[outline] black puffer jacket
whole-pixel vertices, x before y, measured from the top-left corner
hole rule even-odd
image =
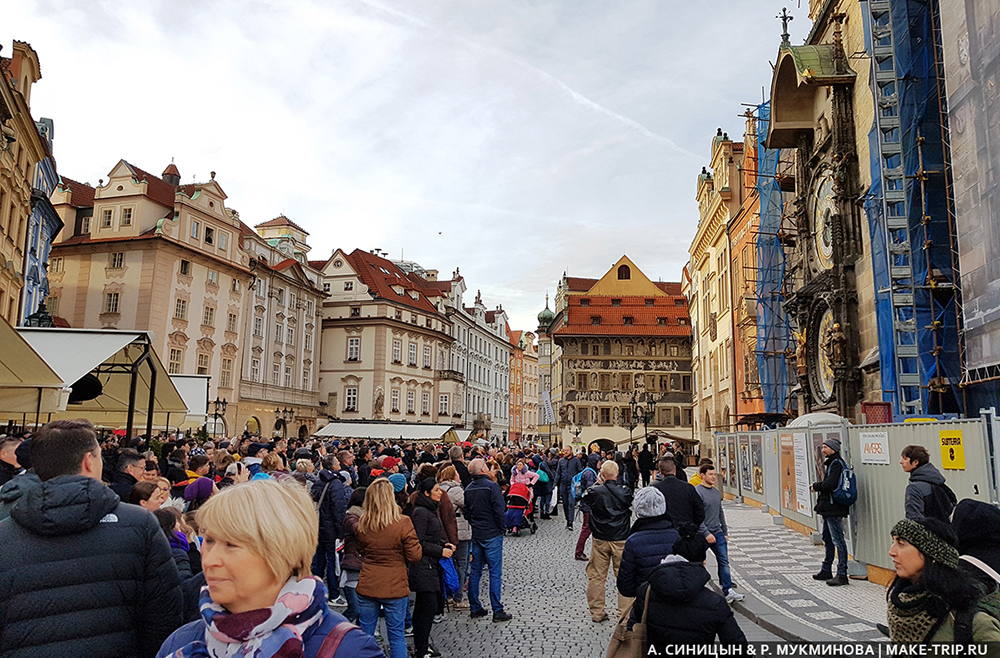
[[[340,478],[338,474],[323,468],[319,473],[317,480],[312,486],[311,494],[313,498],[319,505],[319,545],[324,546],[332,546],[338,538],[342,537],[344,520],[352,491]]]
[[[590,527],[593,537],[598,540],[615,541],[623,541],[627,539],[630,527],[632,495],[631,491],[614,480],[610,480],[590,487],[583,496],[581,501],[590,507]]]
[[[833,502],[832,495],[839,485],[843,471],[843,461],[839,453],[834,453],[825,458],[824,465],[824,479],[812,485],[812,489],[818,493],[817,500],[813,510],[822,516],[833,517],[847,517],[849,513],[849,507]]]
[[[442,557],[442,551],[444,543],[444,530],[437,511],[438,504],[422,493],[416,493],[410,515],[416,533],[421,545],[423,557],[420,561],[409,566],[409,585],[412,592],[440,592],[440,568],[438,560]]]
[[[647,625],[647,648],[652,645],[662,652],[665,644],[714,644],[716,637],[724,644],[745,644],[747,640],[735,619],[732,611],[722,596],[704,587],[710,579],[708,572],[701,564],[692,563],[676,556],[670,556],[670,561],[659,566],[650,573],[649,583],[640,585],[630,619],[635,622],[641,621],[647,587],[651,587]]]
[[[0,524],[0,656],[36,657],[65,656],[154,656],[163,640],[182,623],[182,597],[178,574],[167,541],[153,515],[139,507],[120,503],[118,496],[95,479],[82,476],[61,476],[23,488],[22,496],[12,504],[11,517]]]

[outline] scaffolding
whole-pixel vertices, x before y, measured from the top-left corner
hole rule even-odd
[[[862,199],[868,222],[872,256],[882,398],[891,403],[895,414],[944,414],[964,411],[961,383],[960,298],[956,284],[957,266],[946,143],[943,137],[946,120],[935,22],[938,18],[930,3],[913,0],[876,0],[869,3],[866,18],[866,43],[871,58],[875,119],[868,135],[872,184]]]
[[[782,413],[787,410],[790,391],[790,375],[788,356],[791,352],[791,335],[789,319],[784,307],[785,297],[784,284],[786,266],[784,248],[781,242],[783,210],[783,194],[778,173],[780,149],[769,149],[765,147],[770,117],[770,102],[765,102],[757,106],[757,161],[756,186],[759,197],[759,224],[756,239],[756,279],[754,288],[756,308],[756,356],[761,392],[766,413]]]

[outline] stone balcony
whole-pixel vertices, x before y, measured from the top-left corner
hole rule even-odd
[[[294,405],[319,408],[319,392],[286,387],[241,379],[240,394],[241,398],[259,400],[282,405]]]
[[[436,372],[438,379],[455,381],[460,383],[464,383],[465,377],[463,373],[455,370],[445,369],[447,370],[437,370]]]

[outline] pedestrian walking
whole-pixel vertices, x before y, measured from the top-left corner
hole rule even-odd
[[[909,482],[905,491],[905,518],[917,521],[929,517],[948,522],[957,501],[955,494],[947,485],[944,477],[936,467],[929,461],[930,457],[927,449],[919,445],[908,445],[902,451],[899,463],[903,471],[909,474]]]
[[[571,489],[573,484],[572,479],[584,469],[578,458],[574,455],[571,446],[563,449],[563,456],[558,462],[556,474],[556,480],[559,497],[562,503],[567,529],[572,530],[575,507]]]
[[[716,557],[719,583],[726,601],[730,604],[744,600],[745,596],[733,590],[733,585],[728,554],[728,529],[722,504],[723,496],[716,486],[718,477],[713,465],[705,464],[698,469],[703,481],[694,488],[704,503],[705,519],[699,528]]]
[[[675,544],[672,554],[664,558],[663,562],[651,572],[647,583],[640,586],[630,616],[632,624],[642,621],[648,593],[647,637],[644,655],[666,655],[666,645],[713,645],[717,640],[725,645],[746,644],[747,640],[739,626],[730,607],[720,595],[706,587],[710,577],[704,566],[708,545],[696,527],[687,526],[684,534]]]
[[[587,489],[581,501],[589,506],[589,522],[593,538],[590,560],[587,565],[587,599],[592,621],[598,623],[608,619],[605,609],[605,586],[610,566],[617,580],[624,549],[630,526],[632,494],[628,488],[618,483],[619,465],[610,459],[601,464],[598,483]],[[618,598],[618,615],[623,615],[632,601],[619,593]]]
[[[153,515],[138,507],[122,503],[117,495],[101,482],[103,468],[100,448],[93,425],[83,420],[59,420],[45,425],[32,440],[30,459],[36,476],[17,478],[21,485],[13,491],[20,495],[11,501],[10,518],[0,522],[0,544],[4,557],[0,564],[0,654],[24,657],[77,656],[154,656],[161,643],[182,622],[182,598],[179,577],[166,539]]]
[[[824,457],[824,479],[813,484],[811,488],[819,494],[814,509],[823,519],[822,535],[825,548],[825,556],[819,572],[812,579],[826,581],[827,585],[834,586],[848,585],[847,570],[847,550],[843,524],[844,518],[848,516],[849,507],[834,502],[832,495],[839,485],[845,464],[840,455],[841,442],[837,439],[831,438],[824,441],[821,447],[821,451]],[[835,576],[832,571],[835,550],[837,559],[837,570]]]
[[[661,457],[657,463],[660,478],[653,486],[663,494],[667,507],[667,512],[677,529],[688,524],[698,528],[703,522],[705,517],[704,504],[692,485],[676,477],[676,463],[671,453],[667,452]]]
[[[343,616],[329,609],[325,587],[321,579],[311,576],[310,567],[317,541],[318,515],[308,493],[298,483],[264,480],[248,485],[232,486],[212,498],[198,511],[204,554],[202,560],[207,586],[201,591],[200,618],[181,627],[165,641],[157,656],[258,656],[262,658],[297,655],[307,658],[330,655],[321,650],[329,635],[340,641],[333,656],[343,658],[358,656],[375,658],[383,655],[373,638],[349,624]]]
[[[390,658],[407,658],[407,646],[404,632],[408,601],[408,564],[419,562],[423,556],[421,546],[410,518],[402,515],[395,499],[393,488],[387,478],[376,478],[367,489],[363,506],[363,512],[358,522],[356,535],[362,558],[362,566],[357,587],[359,613],[362,631],[370,635],[374,634],[380,613],[384,613],[387,638],[390,649]]]
[[[551,518],[550,512],[552,492],[555,485],[555,471],[548,462],[544,453],[540,453],[534,457],[538,478],[534,484],[534,488],[536,507],[540,512],[540,519],[547,520]]]
[[[446,541],[445,532],[437,511],[438,505],[445,493],[437,484],[434,478],[429,477],[420,481],[414,496],[410,514],[422,551],[422,557],[419,562],[411,563],[409,569],[409,588],[415,595],[413,618],[414,657],[427,658],[440,654],[430,652],[430,634],[435,616],[438,612],[441,593],[441,568],[439,562],[440,558],[451,558],[456,547]]]
[[[505,504],[499,486],[487,474],[487,467],[484,460],[477,458],[470,461],[469,470],[472,480],[465,490],[465,508],[472,531],[470,573],[468,587],[471,618],[484,617],[487,613],[480,600],[480,583],[484,566],[488,568],[490,601],[494,622],[509,621],[513,616],[504,610],[502,602],[502,571]]]
[[[649,575],[673,549],[674,545],[680,536],[666,512],[666,503],[661,492],[653,487],[644,487],[637,491],[632,502],[637,518],[632,525],[623,552],[617,578],[617,586],[619,594],[626,597],[635,597],[640,585],[648,580]]]
[[[649,486],[651,478],[652,472],[655,466],[654,454],[649,450],[649,444],[645,443],[638,455],[637,460],[643,487]]]
[[[997,608],[991,606],[981,607],[980,602],[983,592],[968,575],[961,570],[956,535],[948,523],[935,518],[925,518],[919,522],[908,519],[900,520],[891,531],[892,541],[889,551],[896,575],[887,593],[887,617],[891,641],[917,644],[932,643],[955,643],[963,645],[1000,642],[1000,621]]]
[[[450,500],[455,512],[456,526],[458,541],[453,557],[459,578],[459,587],[453,599],[453,605],[457,608],[464,609],[469,607],[468,601],[464,599],[463,595],[466,590],[466,584],[468,577],[469,558],[472,535],[472,530],[467,518],[467,513],[465,509],[465,493],[460,482],[460,478],[455,467],[449,464],[438,472],[437,479],[439,484]]]
[[[570,493],[572,497],[580,499],[578,503],[582,518],[579,536],[576,543],[574,556],[577,561],[587,561],[588,558],[585,553],[586,542],[592,534],[590,520],[591,510],[589,504],[583,500],[584,493],[598,482],[598,468],[600,468],[600,456],[596,453],[592,453],[593,461],[593,466],[588,465],[581,470],[579,485],[574,484]]]

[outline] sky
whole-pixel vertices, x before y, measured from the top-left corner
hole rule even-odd
[[[39,54],[43,76],[32,92],[32,113],[55,120],[54,148],[60,174],[95,184],[122,158],[156,174],[173,159],[186,182],[207,180],[212,170],[244,222],[253,225],[283,213],[310,232],[311,259],[324,259],[336,248],[380,249],[448,275],[458,266],[471,293],[481,289],[485,305],[507,309],[512,328],[535,329],[536,315],[562,275],[599,278],[625,253],[653,280],[678,281],[697,222],[695,185],[717,127],[742,139],[744,103],[760,103],[780,39],[779,9],[790,6],[792,43],[799,43],[810,28],[797,0],[725,0],[707,4],[670,0],[280,0],[145,0],[141,1],[3,0],[3,54],[8,55],[12,38],[29,42]]]

